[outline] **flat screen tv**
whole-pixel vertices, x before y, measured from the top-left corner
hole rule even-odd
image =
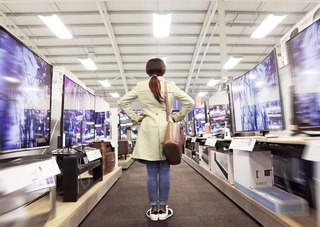
[[[52,73],[53,69],[51,65],[34,53],[21,42],[17,39],[4,28],[0,26],[0,104],[1,108],[0,115],[0,152],[14,151],[34,148],[45,147],[49,146],[50,140],[51,102]]]
[[[86,138],[87,122],[93,122],[93,128],[94,124],[93,113],[89,109],[91,105],[89,103],[91,99],[87,91],[69,78],[64,75],[63,103],[62,123],[62,132],[64,140],[64,147],[71,147],[75,145],[84,144],[86,143]],[[87,132],[88,138],[91,132]]]
[[[229,104],[218,104],[216,105],[209,105],[209,117],[210,129],[210,133],[213,135],[223,135],[226,127],[230,127],[230,111]]]
[[[313,130],[320,131],[320,76],[319,78],[320,70],[320,43],[319,39],[320,20],[317,20],[312,24],[288,41],[287,46],[290,65],[293,82],[293,91],[292,93],[293,107],[295,119],[294,120],[299,129],[304,130]]]
[[[185,132],[190,136],[194,136],[195,134],[195,123],[194,114],[194,110],[191,110],[188,114],[188,120],[187,124],[188,130]]]
[[[82,123],[84,128],[84,132],[83,137],[84,135],[84,140],[86,143],[93,142],[95,138],[95,105],[94,107],[95,101],[95,96],[88,91],[86,91],[85,96],[85,102],[84,100],[81,102],[85,103],[84,109],[84,113],[85,115]]]
[[[200,107],[195,109],[195,119],[196,131],[196,135],[199,136],[204,135],[205,133],[205,125],[207,117],[206,116],[206,108],[204,107]]]
[[[274,49],[263,61],[250,71],[231,82],[231,92],[233,115],[233,127],[235,133],[254,131],[259,131],[263,132],[275,130],[280,130],[284,129],[282,105],[279,82],[276,52]]]

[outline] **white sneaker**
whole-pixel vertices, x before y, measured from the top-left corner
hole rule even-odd
[[[160,210],[158,212],[158,216],[159,220],[165,220],[173,215],[173,211],[172,209],[168,207],[168,204],[166,207],[166,211]]]
[[[146,212],[146,216],[149,218],[151,219],[149,220],[156,221],[158,220],[158,211],[155,211],[151,212],[151,208]]]

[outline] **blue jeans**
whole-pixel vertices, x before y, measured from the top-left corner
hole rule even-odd
[[[160,206],[161,205],[167,205],[170,186],[170,165],[166,160],[162,161],[147,161],[146,165],[147,169],[147,185],[149,197],[150,205],[157,205],[159,201]]]

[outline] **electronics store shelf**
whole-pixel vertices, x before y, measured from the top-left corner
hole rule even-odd
[[[216,187],[244,210],[255,219],[264,226],[316,226],[315,211],[310,208],[310,212],[308,215],[296,216],[278,216],[273,213],[243,194],[232,186],[224,181],[217,177],[209,171],[202,167],[186,155],[183,155],[183,160],[198,172]]]
[[[116,167],[114,170],[103,177],[103,181],[100,181],[92,187],[75,202],[70,203],[68,202],[63,202],[61,196],[57,196],[56,205],[56,213],[54,217],[47,221],[44,225],[45,227],[60,226],[71,227],[78,226],[105,194],[122,175],[122,170],[120,167]],[[41,204],[37,203],[37,206],[41,207]]]

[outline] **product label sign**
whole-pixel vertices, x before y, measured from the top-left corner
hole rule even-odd
[[[216,144],[217,140],[216,138],[207,138],[205,144],[205,145],[209,146],[213,146],[213,148]]]
[[[192,137],[191,140],[191,142],[196,142],[197,137],[196,139],[196,137]]]
[[[302,155],[302,159],[308,160],[311,161],[320,162],[320,141],[309,141],[307,145],[305,147]]]
[[[256,142],[256,139],[250,138],[233,138],[230,144],[229,149],[237,149],[241,150],[252,151]]]
[[[94,160],[98,159],[102,157],[101,154],[100,150],[98,149],[94,149],[96,150],[90,150],[86,151],[86,154],[89,162],[93,161]]]

